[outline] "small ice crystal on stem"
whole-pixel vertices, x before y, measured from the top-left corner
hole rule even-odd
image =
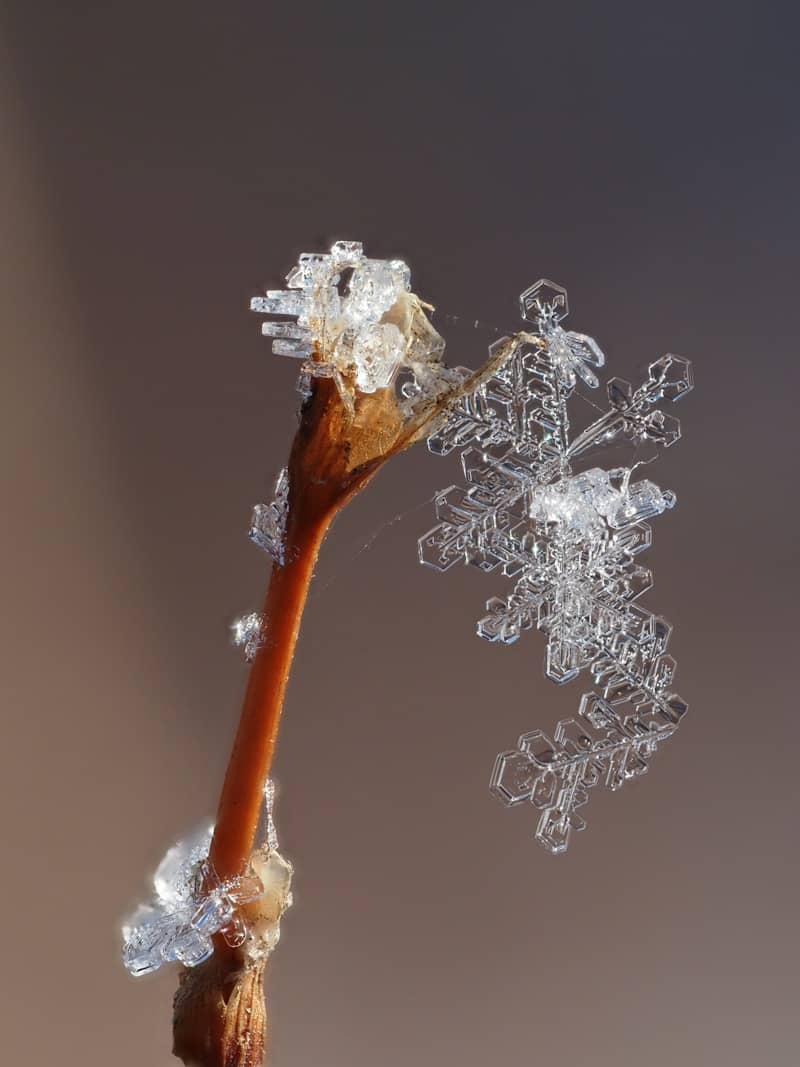
[[[599,691],[583,695],[577,719],[560,721],[552,739],[539,731],[522,736],[516,749],[499,755],[492,777],[492,791],[510,806],[527,800],[541,811],[536,837],[554,854],[566,850],[571,832],[585,827],[576,810],[586,802],[588,788],[602,781],[612,789],[643,773],[659,744],[674,732],[687,707],[671,687],[675,663],[666,653],[670,624],[633,602],[652,585],[652,574],[637,561],[652,539],[647,521],[675,505],[676,496],[647,480],[631,481],[636,467],[574,469],[588,453],[612,443],[669,447],[681,436],[679,422],[660,405],[677,400],[693,387],[690,363],[671,354],[654,361],[639,389],[618,377],[608,383],[609,410],[572,440],[566,404],[580,380],[593,389],[600,385],[594,370],[604,365],[604,355],[592,337],[563,330],[561,323],[569,311],[566,289],[542,279],[520,295],[522,317],[537,330],[500,340],[490,349],[494,371],[459,401],[428,441],[430,451],[443,455],[459,448],[466,487],[452,486],[435,496],[438,524],[419,540],[420,562],[443,571],[460,560],[486,571],[498,570],[517,581],[507,598],[492,597],[478,625],[479,637],[509,644],[530,628],[546,633],[545,675],[560,685],[588,670]]]
[[[177,962],[187,967],[198,966],[213,954],[213,935],[220,934],[231,947],[244,947],[248,954],[261,957],[273,949],[280,936],[279,924],[283,912],[291,903],[291,865],[279,854],[272,810],[274,788],[270,780],[265,790],[265,843],[253,853],[249,869],[237,878],[222,882],[207,859],[213,828],[208,827],[174,846],[166,854],[153,877],[153,897],[150,903],[139,908],[123,925],[123,961],[130,974],[137,976],[152,972],[167,962]]]
[[[262,615],[258,613],[249,613],[235,620],[231,627],[231,638],[234,645],[242,648],[247,662],[252,662],[264,642],[263,628],[264,622]]]
[[[268,850],[278,850],[278,836],[276,826],[274,821],[273,812],[275,793],[275,787],[272,779],[268,778],[265,784],[264,792],[265,802],[265,839]]]
[[[269,504],[257,504],[253,510],[249,534],[250,540],[269,555],[279,566],[285,563],[285,547],[284,543],[288,506],[289,484],[288,470],[284,467],[279,474],[275,487],[273,501]]]
[[[261,326],[264,335],[273,339],[273,353],[302,359],[301,392],[307,392],[312,377],[332,377],[348,406],[354,392],[367,394],[392,387],[404,370],[410,374],[410,380],[403,383],[402,392],[409,412],[420,398],[430,398],[463,378],[463,370],[446,368],[442,360],[444,342],[424,315],[422,302],[410,291],[410,270],[403,261],[367,259],[359,242],[337,240],[328,253],[304,253],[286,277],[288,290],[271,290],[251,301],[251,309],[264,315],[291,316],[294,321],[267,321]]]

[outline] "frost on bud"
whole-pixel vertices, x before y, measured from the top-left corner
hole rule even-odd
[[[442,361],[444,342],[425,316],[424,306],[410,290],[410,270],[402,260],[367,259],[359,242],[336,241],[328,253],[303,253],[287,276],[287,291],[272,291],[251,301],[251,309],[261,314],[293,316],[293,321],[265,321],[261,331],[272,340],[273,353],[303,358],[304,393],[313,377],[333,380],[346,406],[351,410],[355,396],[391,389],[398,383],[405,408],[410,411],[421,401],[428,401],[449,388],[458,377]]]

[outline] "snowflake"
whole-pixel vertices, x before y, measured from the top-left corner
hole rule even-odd
[[[572,440],[566,404],[580,379],[594,389],[600,384],[593,370],[604,365],[604,356],[592,337],[565,331],[560,324],[568,310],[566,289],[542,279],[520,296],[522,315],[537,331],[499,340],[490,350],[490,373],[472,393],[462,398],[428,441],[430,451],[443,456],[458,448],[467,486],[453,486],[435,495],[438,524],[419,540],[420,562],[442,571],[460,561],[516,579],[506,598],[492,597],[476,629],[485,640],[511,643],[533,627],[546,634],[545,674],[556,683],[567,683],[586,669],[600,690],[583,696],[577,718],[559,722],[552,739],[539,731],[522,736],[515,750],[499,754],[492,777],[492,791],[509,806],[529,801],[542,811],[535,836],[552,853],[565,851],[571,832],[585,825],[576,810],[586,802],[588,789],[602,780],[611,789],[644,772],[659,744],[674,732],[687,706],[670,688],[676,664],[666,652],[670,626],[634,602],[652,585],[652,574],[637,561],[652,539],[647,521],[675,505],[676,497],[648,480],[632,480],[636,466],[580,469],[587,454],[613,443],[670,446],[680,437],[679,422],[660,407],[683,396],[693,385],[690,363],[671,354],[654,361],[639,389],[617,377],[608,383],[609,410]]]

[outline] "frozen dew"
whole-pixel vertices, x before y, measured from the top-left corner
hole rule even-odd
[[[263,617],[257,613],[249,613],[235,620],[231,627],[231,638],[234,645],[243,649],[246,661],[251,663],[255,658],[259,649],[264,644],[263,623]]]
[[[370,393],[390,385],[403,357],[405,345],[404,339],[398,327],[391,323],[383,324],[377,323],[366,326],[358,333],[352,349],[354,363],[356,370],[355,379],[357,388],[363,393]]]
[[[189,837],[177,843],[168,850],[158,867],[153,878],[154,895],[159,906],[167,910],[182,907],[192,896],[195,890],[196,870],[208,854],[214,825],[208,825]]]
[[[579,377],[592,388],[597,388],[600,382],[592,369],[604,366],[605,358],[596,342],[586,335],[566,331],[557,325],[550,325],[542,322],[542,337],[546,342],[553,366],[561,382],[562,388],[573,389]]]
[[[169,849],[154,875],[152,901],[138,908],[122,926],[123,964],[132,975],[137,976],[152,972],[167,962],[177,962],[187,967],[198,966],[213,953],[213,937],[219,933],[231,947],[245,946],[249,954],[263,956],[278,942],[280,918],[291,902],[292,865],[279,854],[272,810],[274,787],[270,780],[265,789],[265,829],[263,845],[253,853],[249,870],[237,878],[222,882],[207,859],[213,828],[207,827]]]
[[[257,504],[253,510],[249,533],[250,540],[269,555],[279,566],[285,563],[285,530],[288,511],[289,479],[287,468],[282,468],[276,482],[273,499],[270,504]]]
[[[477,627],[478,635],[492,642],[513,643],[528,629],[546,634],[545,675],[562,685],[587,670],[598,690],[583,696],[577,718],[560,722],[551,738],[539,731],[521,738],[517,749],[500,753],[492,777],[491,790],[508,805],[529,801],[541,812],[535,837],[555,854],[566,850],[572,832],[586,825],[577,811],[586,803],[590,788],[601,783],[613,789],[642,774],[659,745],[674,732],[687,707],[671,689],[675,663],[666,651],[671,627],[635,602],[652,585],[652,575],[637,559],[652,542],[648,521],[674,506],[677,498],[648,480],[634,480],[635,466],[585,469],[584,457],[612,443],[668,447],[680,437],[680,423],[661,407],[680,398],[694,386],[689,362],[671,354],[653,362],[639,388],[617,377],[608,383],[609,409],[574,439],[570,436],[567,402],[580,380],[594,389],[599,383],[594,372],[605,364],[602,351],[590,337],[562,328],[568,309],[566,289],[541,279],[520,297],[522,316],[537,332],[504,339],[490,350],[499,360],[491,376],[457,403],[427,443],[440,456],[458,450],[466,484],[445,489],[434,497],[438,524],[419,540],[420,562],[442,571],[461,561],[488,572],[498,571],[515,582],[506,597],[492,596]]]
[[[350,404],[353,392],[370,393],[393,387],[403,369],[411,375],[413,381],[402,392],[407,408],[455,383],[458,373],[446,368],[441,360],[445,342],[430,324],[419,301],[410,291],[410,270],[402,260],[367,259],[359,242],[336,241],[328,253],[303,253],[287,276],[287,290],[271,291],[251,301],[251,309],[262,314],[291,317],[291,321],[266,321],[262,326],[263,334],[272,339],[273,353],[303,359],[300,390],[306,396],[315,377],[331,377]]]
[[[265,839],[268,850],[278,850],[278,837],[273,812],[275,796],[275,787],[274,782],[271,778],[267,778],[264,789],[265,811]]]

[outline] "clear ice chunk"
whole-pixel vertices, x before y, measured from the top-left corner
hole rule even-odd
[[[410,275],[405,264],[398,261],[389,262],[364,259],[355,268],[349,283],[348,292],[342,307],[342,315],[349,328],[358,329],[377,323],[387,311],[395,305],[401,296],[409,287]]]
[[[565,331],[560,324],[568,312],[566,289],[542,279],[520,296],[522,315],[538,332],[504,339],[492,346],[493,372],[470,393],[461,397],[427,443],[436,455],[460,451],[466,486],[451,486],[434,497],[438,524],[418,541],[420,562],[443,571],[460,561],[516,580],[507,596],[490,598],[476,631],[491,642],[513,643],[527,630],[539,629],[546,636],[545,675],[561,685],[588,671],[599,691],[584,695],[577,718],[560,722],[552,738],[537,730],[521,738],[517,749],[497,757],[491,789],[507,805],[529,800],[542,811],[535,837],[553,853],[563,852],[585,821],[577,812],[600,781],[613,789],[644,773],[659,744],[674,732],[687,706],[671,689],[676,663],[666,654],[670,625],[637,603],[652,584],[652,575],[636,558],[652,543],[648,521],[675,505],[676,497],[648,480],[632,481],[634,467],[574,469],[579,461],[613,443],[667,447],[680,437],[679,423],[661,407],[682,397],[694,384],[687,360],[669,354],[651,363],[640,387],[615,377],[608,384],[609,409],[576,437],[571,436],[566,402],[580,380],[594,389],[599,383],[595,373],[606,361],[597,343],[585,334]]]
[[[292,358],[305,359],[312,354],[313,350],[312,345],[301,340],[290,340],[283,338],[276,338],[273,342],[273,353],[276,355],[287,356]]]
[[[405,345],[404,339],[399,329],[394,324],[372,324],[361,330],[353,347],[354,362],[356,367],[356,384],[363,393],[371,393],[390,385],[403,357]]]
[[[264,955],[278,942],[280,916],[291,903],[291,866],[278,852],[272,809],[274,788],[270,780],[265,788],[265,833],[263,845],[253,853],[250,869],[238,877],[222,883],[207,859],[213,828],[207,827],[169,849],[154,875],[152,902],[137,909],[122,926],[123,964],[132,975],[139,976],[156,970],[166,962],[178,962],[187,967],[198,966],[213,954],[213,937],[219,933],[232,948],[248,943],[253,954]]]
[[[311,331],[306,327],[301,326],[295,323],[275,322],[270,321],[262,323],[262,335],[270,337],[287,339],[296,341],[311,342]]]
[[[251,310],[265,314],[291,316],[295,321],[268,321],[262,325],[263,334],[271,339],[274,354],[303,359],[302,390],[307,395],[314,377],[332,378],[340,390],[368,393],[392,387],[401,368],[411,376],[402,393],[405,408],[413,411],[415,405],[460,380],[460,371],[446,368],[441,359],[444,343],[423,312],[421,304],[410,293],[410,268],[401,260],[367,259],[359,242],[337,240],[328,253],[303,253],[287,276],[288,290],[270,292],[251,301]]]
[[[247,662],[252,662],[255,658],[259,649],[264,645],[263,618],[259,613],[249,613],[234,621],[231,627],[231,636],[233,644],[242,648]]]
[[[546,325],[543,330],[543,338],[547,344],[548,352],[557,375],[563,388],[573,389],[579,377],[591,388],[597,388],[600,382],[593,369],[604,366],[605,357],[596,342],[588,335],[565,331],[558,325]]]
[[[279,846],[277,831],[274,818],[275,785],[272,779],[268,778],[265,784],[264,790],[265,816],[265,839],[268,850],[277,850]]]
[[[363,246],[360,242],[352,241],[338,240],[332,245],[330,254],[332,263],[335,267],[340,269],[356,266],[363,258]]]
[[[176,936],[172,943],[171,949],[167,957],[168,961],[178,962],[189,968],[198,966],[213,954],[213,943],[210,936],[190,927]]]
[[[256,505],[252,514],[249,535],[250,540],[269,555],[279,566],[285,563],[285,533],[288,510],[289,488],[289,477],[287,468],[283,468],[277,478],[272,502],[268,505],[262,504]]]
[[[265,297],[256,297],[251,300],[250,306],[251,310],[259,313],[281,315],[298,316],[302,314],[306,306],[305,294],[301,292],[279,291],[268,291]]]
[[[159,905],[165,909],[176,909],[184,906],[191,900],[195,887],[196,874],[199,864],[207,857],[214,826],[209,825],[171,847],[167,852],[156,870],[153,880],[154,894]]]

